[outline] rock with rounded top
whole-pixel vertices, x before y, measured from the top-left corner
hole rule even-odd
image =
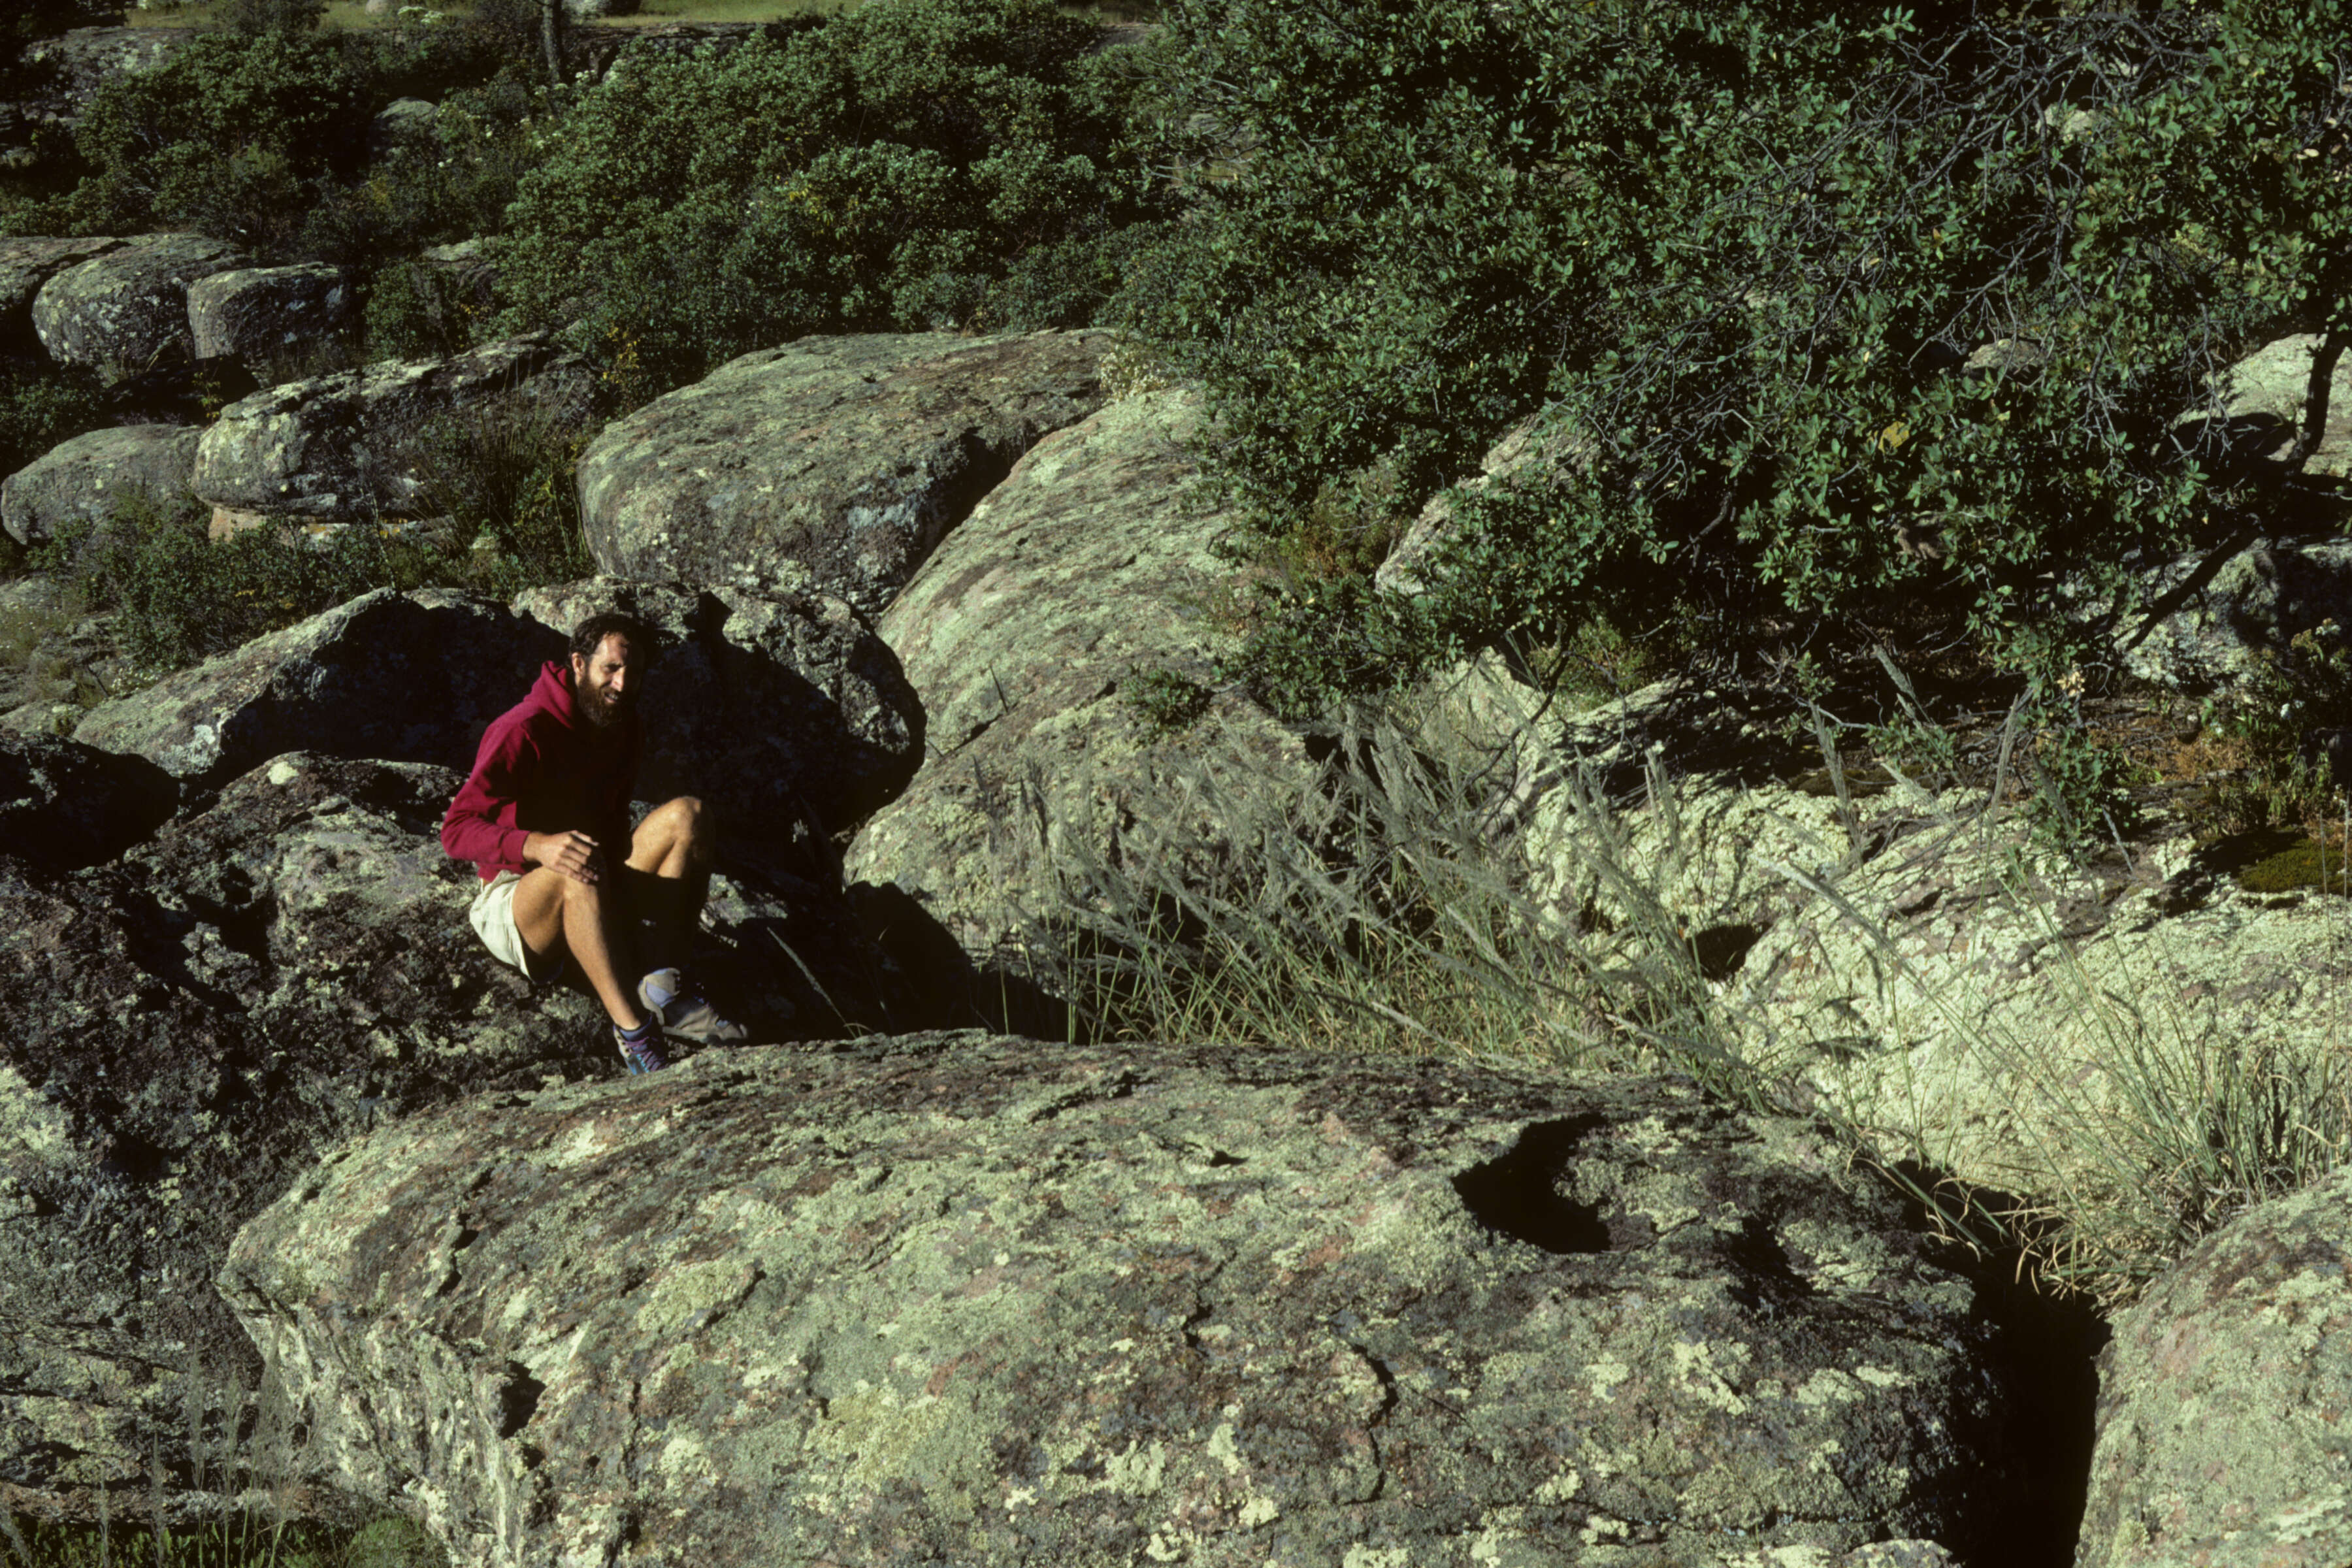
[[[905,795],[864,827],[844,863],[847,877],[906,889],[974,956],[991,955],[1051,905],[1059,858],[1080,845],[1105,855],[1118,840],[1136,848],[1157,826],[1181,835],[1197,825],[1175,805],[1189,793],[1171,782],[1203,758],[1276,794],[1295,794],[1311,774],[1299,740],[1237,691],[1212,691],[1212,663],[1226,644],[1203,608],[1230,571],[1215,552],[1234,519],[1197,502],[1197,463],[1186,447],[1202,417],[1198,393],[1161,392],[1123,400],[1039,442],[942,544],[877,625],[899,657],[928,715],[930,757]],[[1199,712],[1164,728],[1136,705],[1135,692],[1171,678]]]
[[[2352,1394],[2352,1173],[2340,1172],[2299,1193],[2263,1204],[2234,1218],[2156,1279],[2140,1300],[2115,1318],[2112,1341],[2101,1355],[2097,1433],[2076,1563],[2084,1568],[2204,1568],[2214,1563],[2319,1568],[2352,1561],[2352,1470],[2337,1417]]]
[[[433,505],[421,466],[437,424],[449,421],[534,420],[562,426],[584,420],[593,405],[593,377],[580,362],[539,335],[505,340],[453,358],[379,364],[272,387],[230,404],[204,435],[191,482],[201,500],[229,511],[335,521],[370,521],[384,517],[412,517]]]
[[[324,1158],[239,1234],[220,1282],[300,1419],[355,1490],[414,1509],[467,1568],[638,1555],[709,1564],[922,1561],[1078,1568],[1162,1559],[1204,1564],[1828,1563],[1889,1536],[1994,1552],[2002,1510],[2022,1484],[2014,1389],[1970,1283],[1813,1127],[1728,1110],[1687,1083],[1216,1047],[1091,1047],[970,1034],[904,1037],[823,1051],[715,1051],[631,1086],[488,1095],[362,1137]]]
[[[1098,363],[1110,339],[1101,332],[1046,332],[975,340],[943,333],[813,338],[742,357],[609,425],[586,449],[577,468],[584,535],[601,569],[614,575],[773,592],[826,592],[877,615],[937,544],[1040,437],[1085,418],[1106,401]]]
[[[188,316],[188,290],[196,280],[249,265],[249,258],[233,246],[196,235],[165,234],[141,237],[51,276],[37,291],[32,311],[35,329],[48,355],[60,363],[89,367],[111,379],[125,378],[192,357],[193,341]]]
[[[543,660],[559,655],[562,641],[548,629],[494,603],[454,591],[381,589],[94,709],[79,722],[75,738],[106,749],[144,756],[192,787],[214,785],[243,773],[266,758],[298,746],[334,755],[424,763],[467,771],[487,722],[522,699]]]
[[[170,505],[186,494],[201,430],[194,427],[152,425],[100,428],[68,439],[0,483],[0,526],[21,545],[46,542],[76,525],[101,525],[122,504],[142,499]]]
[[[646,750],[638,793],[649,802],[690,793],[714,808],[725,835],[823,842],[854,826],[901,790],[922,759],[924,712],[892,651],[845,602],[822,595],[762,596],[733,589],[705,591],[602,577],[528,591],[514,602],[515,612],[564,636],[593,614],[618,609],[648,623],[661,640],[640,695]]]
[[[2194,413],[2189,422],[2216,420],[2225,427],[2233,452],[2258,464],[2257,470],[2285,468],[2303,436],[2314,359],[2322,342],[2320,333],[2294,334],[2263,345],[2213,377],[2210,405]],[[2352,474],[2352,355],[2347,355],[2335,365],[2325,425],[2315,445],[2294,469],[2300,475],[2338,481]]]
[[[223,272],[196,281],[188,291],[188,309],[195,358],[234,358],[261,375],[274,363],[348,327],[356,316],[356,296],[345,269],[321,263]]]
[[[372,118],[366,135],[370,158],[380,158],[400,145],[429,136],[437,119],[438,107],[428,100],[404,98],[392,101]]]
[[[26,237],[0,237],[0,342],[33,339],[32,305],[40,289],[56,274],[121,247],[123,242],[111,237],[58,238]]]

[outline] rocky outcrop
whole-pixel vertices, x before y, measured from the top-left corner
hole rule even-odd
[[[20,544],[43,543],[72,525],[103,523],[118,505],[140,496],[168,505],[177,502],[187,491],[201,431],[193,427],[151,425],[101,428],[69,439],[0,483],[0,527]]]
[[[34,300],[42,287],[58,273],[120,247],[121,241],[105,237],[77,238],[0,237],[0,343],[11,346],[35,342],[31,311]]]
[[[824,844],[899,793],[922,759],[924,712],[892,652],[846,604],[819,595],[766,598],[731,589],[710,593],[602,578],[525,593],[513,608],[563,636],[592,614],[618,607],[649,623],[663,638],[641,704],[646,749],[638,794],[651,802],[693,793],[715,810],[723,834]]]
[[[891,1039],[824,1053],[715,1051],[640,1084],[495,1094],[364,1136],[329,1155],[240,1234],[220,1283],[319,1443],[361,1492],[418,1510],[464,1565],[598,1562],[619,1552],[713,1565],[825,1561],[1087,1564],[1820,1563],[1893,1536],[1999,1553],[1988,1532],[2022,1483],[2003,1361],[1968,1285],[1809,1127],[1726,1111],[1679,1080],[1559,1077],[1212,1047],[1086,1048],[970,1035]]]
[[[35,330],[50,356],[61,363],[90,367],[110,379],[122,379],[193,357],[193,342],[188,315],[188,289],[196,280],[247,265],[248,258],[226,243],[194,235],[169,234],[141,237],[51,276],[37,290],[32,310]]]
[[[145,757],[193,788],[222,784],[279,752],[299,749],[467,770],[488,721],[520,700],[544,659],[560,655],[563,641],[549,629],[488,601],[444,589],[404,594],[383,588],[92,710],[75,732],[86,743]]]
[[[2236,454],[2266,468],[2284,469],[2301,437],[2314,356],[2323,340],[2317,333],[2294,335],[2267,343],[2215,377],[2214,408],[2198,414],[2198,420],[2217,419],[2225,428]],[[2296,468],[2296,473],[2312,478],[2341,479],[2352,474],[2352,355],[2336,365],[2325,426],[2315,447]]]
[[[88,709],[139,685],[138,669],[121,645],[119,622],[113,611],[90,613],[79,594],[49,577],[35,575],[0,584],[0,643],[11,655],[0,663],[0,730],[53,737],[69,735]]]
[[[2352,1399],[2352,1295],[2346,1284],[2352,1256],[2352,1173],[2340,1173],[2313,1187],[2244,1213],[2176,1264],[2114,1322],[2114,1339],[2101,1357],[2098,1432],[2076,1564],[2081,1568],[2204,1568],[2214,1563],[2316,1568],[2352,1561],[2352,1461],[2344,1445],[2339,1414]]]
[[[173,815],[179,795],[173,780],[142,759],[115,755],[68,740],[0,731],[0,843],[29,864],[49,870],[71,870],[110,859],[152,834]]]
[[[51,1510],[88,1511],[96,1486],[132,1484],[146,1507],[152,1459],[173,1508],[186,1487],[190,1406],[202,1413],[217,1484],[219,1425],[254,1385],[250,1347],[209,1287],[232,1233],[337,1140],[461,1097],[620,1073],[600,1008],[571,985],[532,986],[489,957],[465,920],[476,871],[444,856],[436,830],[459,776],[446,769],[291,753],[267,762],[117,862],[67,876],[0,851],[0,1481]],[[844,1027],[826,998],[856,994],[855,925],[834,896],[790,879],[760,886],[726,874],[716,878],[694,964],[760,1041]],[[73,808],[0,798],[0,822],[16,828],[31,811],[63,837]],[[71,749],[30,755],[61,783],[89,756]]]
[[[157,68],[200,35],[195,29],[88,26],[37,39],[26,47],[21,59],[37,84],[33,99],[15,104],[21,132],[40,129],[66,132],[78,125],[89,102],[101,87],[118,76]],[[101,9],[94,6],[77,6],[86,14]]]
[[[824,592],[877,615],[940,540],[1041,436],[1084,419],[1105,401],[1098,365],[1107,333],[1046,333],[975,340],[936,334],[814,338],[747,355],[608,426],[583,455],[578,470],[583,531],[601,569],[614,575],[772,592]]]
[[[1164,733],[1129,700],[1139,681],[1171,671],[1204,678],[1220,642],[1202,607],[1230,570],[1213,552],[1233,520],[1198,507],[1189,488],[1198,470],[1184,444],[1202,418],[1196,395],[1169,392],[1128,399],[1038,443],[939,550],[877,625],[901,659],[929,717],[929,758],[905,795],[866,826],[845,861],[846,876],[906,888],[974,955],[988,955],[1055,902],[1057,861],[1080,839],[1092,853],[1116,858],[1121,837],[1144,840],[1164,777],[1207,752],[1253,766],[1276,787],[1296,790],[1308,773],[1299,742],[1238,693],[1196,689],[1202,716],[1174,734]]]
[[[1375,586],[1385,592],[1409,595],[1425,591],[1431,562],[1459,533],[1455,511],[1465,499],[1479,496],[1495,487],[1542,481],[1580,460],[1589,445],[1580,433],[1538,415],[1511,428],[1482,459],[1479,473],[1430,499],[1374,574]]]
[[[2294,636],[2333,620],[2342,631],[2352,631],[2352,546],[2337,541],[2261,542],[2229,553],[2185,556],[2147,575],[2143,590],[2149,612],[2117,628],[2116,638],[2124,667],[2138,679],[2199,698],[2241,686],[2264,659],[2283,655]]]
[[[232,357],[261,376],[273,363],[309,343],[317,342],[349,326],[356,318],[356,295],[343,268],[320,263],[224,272],[197,281],[188,291],[188,310],[194,355],[200,360]]]
[[[243,512],[346,522],[413,515],[417,507],[430,504],[420,449],[437,420],[530,416],[572,424],[585,417],[593,400],[593,378],[582,364],[539,336],[510,339],[453,358],[381,364],[269,388],[226,406],[200,443],[192,485],[199,498],[215,507]]]

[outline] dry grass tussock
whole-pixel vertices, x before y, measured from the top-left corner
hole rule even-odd
[[[1989,1252],[2016,1253],[2043,1287],[2119,1303],[2211,1227],[2252,1204],[2317,1179],[2352,1147],[2352,1074],[2338,1039],[2247,1038],[2210,1005],[2134,981],[2129,963],[2161,964],[2161,944],[2125,962],[2074,946],[2057,887],[2024,844],[2022,810],[1917,791],[1949,828],[2012,838],[2002,879],[2011,918],[2038,924],[2055,957],[2029,1026],[1995,1005],[2003,979],[1963,964],[1925,970],[1850,886],[1862,866],[1742,866],[1742,875],[1779,877],[1812,921],[1846,927],[1881,986],[1908,985],[1912,1007],[1936,1016],[1946,1052],[2006,1096],[2001,1184],[1942,1174],[1968,1163],[1970,1135],[1901,1050],[1883,1053],[1868,1084],[1822,1051],[1792,1048],[1691,938],[1687,883],[1669,887],[1657,823],[1673,818],[1677,785],[1654,763],[1642,799],[1613,802],[1572,762],[1552,769],[1550,787],[1573,816],[1570,834],[1532,832],[1524,762],[1464,752],[1403,715],[1363,714],[1334,732],[1320,787],[1301,795],[1221,760],[1183,773],[1160,798],[1138,802],[1115,861],[1074,831],[1055,834],[1059,907],[1033,912],[1026,957],[1040,983],[1070,1000],[1078,1026],[1113,1038],[1249,1041],[1283,1048],[1388,1051],[1577,1069],[1684,1071],[1742,1106],[1827,1119],[1864,1163],[1906,1184],[1958,1235]],[[1591,890],[1570,909],[1560,888]]]

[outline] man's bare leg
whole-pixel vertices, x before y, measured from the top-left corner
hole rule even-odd
[[[535,956],[548,956],[565,947],[615,1025],[625,1030],[635,1030],[646,1023],[630,983],[621,978],[623,953],[616,951],[602,881],[582,881],[547,866],[526,871],[517,883],[512,908],[518,932]]]
[[[650,968],[684,963],[705,900],[715,853],[715,837],[709,814],[698,798],[680,795],[652,810],[635,830],[624,872],[631,909],[648,920],[654,927],[647,960]]]

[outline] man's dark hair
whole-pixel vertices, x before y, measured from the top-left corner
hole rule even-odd
[[[604,611],[592,616],[576,626],[570,639],[569,652],[592,660],[605,637],[618,634],[627,642],[640,665],[650,663],[657,648],[657,634],[649,626],[624,611]]]

